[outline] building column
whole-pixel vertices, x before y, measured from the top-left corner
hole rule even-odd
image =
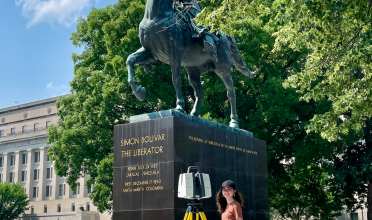
[[[27,149],[27,165],[26,172],[27,170],[26,181],[26,190],[29,200],[32,200],[33,196],[33,167],[34,169],[33,163],[34,157],[32,149]]]
[[[78,183],[81,184],[77,187],[79,187],[79,194],[77,194],[77,198],[83,198],[84,196],[85,180],[85,176],[81,177],[80,177],[78,181]]]
[[[65,196],[63,197],[64,199],[68,198],[72,198],[72,191],[70,186],[67,182],[66,179],[64,183],[65,185]]]
[[[21,180],[21,178],[20,174],[21,176],[20,165],[20,153],[19,151],[15,151],[15,162],[14,177],[14,182],[19,182],[20,184]]]
[[[58,199],[59,195],[59,177],[56,173],[54,169],[54,166],[52,166],[51,169],[53,170],[52,177],[52,195],[51,199],[55,200]]]
[[[46,189],[45,191],[46,174],[45,176],[46,170],[46,154],[47,152],[45,147],[40,147],[42,148],[39,148],[40,155],[39,170],[40,168],[39,185],[39,196],[37,199],[37,201],[41,201],[45,199],[45,195]]]
[[[87,174],[85,175],[84,176],[84,188],[82,189],[84,189],[83,193],[83,197],[88,197],[88,192],[86,184],[89,179],[89,175]]]
[[[4,159],[3,164],[4,162],[3,171],[3,182],[9,182],[9,167],[8,156],[8,152],[4,153],[3,154],[3,161]]]

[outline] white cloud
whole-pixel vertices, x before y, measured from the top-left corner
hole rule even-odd
[[[46,22],[52,24],[55,22],[57,22],[64,25],[69,26],[80,16],[82,10],[90,5],[91,0],[15,0],[16,5],[22,7],[22,15],[29,19],[27,26],[28,28],[38,23],[42,22]]]
[[[46,87],[47,89],[52,87],[53,83],[51,82],[49,83],[48,83]]]
[[[65,92],[68,92],[70,89],[70,87],[66,85],[63,84],[59,86],[54,86],[52,82],[51,82],[46,85],[46,89],[49,89],[59,91],[63,91],[65,95]]]

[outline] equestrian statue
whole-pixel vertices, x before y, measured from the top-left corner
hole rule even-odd
[[[225,36],[219,32],[215,33],[211,33],[209,27],[197,26],[193,19],[201,10],[200,5],[194,0],[147,0],[145,12],[144,16],[139,26],[139,36],[142,47],[128,57],[126,62],[128,70],[128,81],[136,98],[143,102],[146,92],[145,88],[138,84],[135,78],[134,65],[142,66],[146,72],[150,72],[157,60],[170,65],[172,72],[172,80],[176,93],[176,106],[175,110],[182,112],[185,104],[182,94],[181,81],[181,67],[185,68],[188,74],[189,81],[194,90],[195,102],[190,115],[197,117],[204,94],[201,83],[201,75],[212,70],[222,79],[227,90],[227,96],[231,106],[230,127],[239,128],[237,120],[238,118],[236,107],[236,97],[231,74],[231,64],[233,64],[240,72],[249,77],[253,77],[253,73],[245,65],[239,52],[233,37]]]

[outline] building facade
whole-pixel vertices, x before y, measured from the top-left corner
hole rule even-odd
[[[89,176],[81,177],[78,181],[78,186],[76,190],[72,190],[66,181],[66,178],[56,175],[53,162],[49,160],[48,151],[49,146],[46,143],[48,133],[47,129],[51,124],[56,124],[59,119],[57,115],[56,102],[60,97],[51,98],[6,108],[0,109],[0,180],[9,182],[10,183],[19,182],[24,189],[30,201],[29,209],[21,219],[98,219],[112,219],[107,213],[99,214],[89,198],[92,188],[85,186]]]

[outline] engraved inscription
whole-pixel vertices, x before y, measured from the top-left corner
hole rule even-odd
[[[211,145],[226,148],[232,150],[238,151],[243,153],[254,154],[252,155],[257,155],[257,152],[255,151],[248,150],[229,145],[216,142],[199,138],[197,137],[189,136],[189,140],[190,140],[194,141]]]
[[[124,184],[123,193],[149,191],[157,191],[162,190],[165,188],[161,185],[162,181],[160,177],[159,179],[159,176],[160,172],[158,168],[158,164],[146,164],[148,165],[143,165],[133,166],[127,167],[128,174],[127,172],[124,177],[128,178],[128,180],[124,182]],[[140,176],[153,177],[153,179],[141,180],[138,179]]]
[[[136,138],[122,139],[120,143],[121,143],[121,146],[136,145],[134,144],[145,143],[150,143],[160,141],[165,141],[165,134],[159,134],[157,135],[153,135],[140,137]]]

